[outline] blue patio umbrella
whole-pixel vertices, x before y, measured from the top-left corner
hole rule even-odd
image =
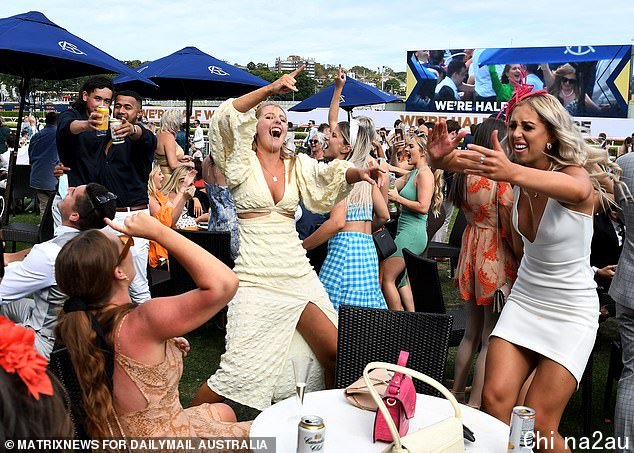
[[[518,63],[519,64],[539,64],[547,62],[549,63],[584,62],[602,60],[620,60],[622,57],[631,52],[631,45],[609,45],[604,46],[576,46],[542,47],[504,48],[488,49],[484,50],[480,56],[479,65],[508,64]]]
[[[157,83],[159,87],[149,87],[140,83],[127,75],[122,75],[114,79],[114,83],[120,88],[126,88],[133,89],[145,97],[156,99],[177,99],[186,101],[186,130],[189,131],[189,121],[192,111],[193,99],[211,99],[221,97],[239,96],[255,89],[270,84],[266,80],[256,77],[248,72],[216,58],[194,47],[186,47],[178,51],[159,59],[136,68],[137,72]]]
[[[51,80],[60,80],[82,76],[109,73],[125,74],[142,80],[147,84],[154,84],[137,73],[123,63],[52,22],[41,13],[35,11],[0,19],[0,72],[21,77],[20,90],[20,105],[17,126],[18,135],[21,127],[22,118],[31,79],[35,78]],[[12,180],[12,170],[16,163],[18,143],[11,154],[6,191],[6,199],[11,200]],[[7,219],[9,208],[3,213],[3,221]]]
[[[375,87],[348,77],[344,86],[341,96],[340,103],[340,107],[347,111],[349,116],[354,107],[361,106],[379,104],[392,102],[401,100],[399,98],[390,94],[384,92]],[[302,112],[309,111],[318,108],[328,108],[330,104],[335,87],[334,83],[292,107],[288,110]]]

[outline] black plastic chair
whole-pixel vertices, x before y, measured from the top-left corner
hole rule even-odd
[[[441,314],[415,313],[365,308],[347,305],[342,305],[339,309],[339,325],[335,382],[336,388],[345,388],[362,376],[365,366],[372,361],[397,362],[400,350],[405,350],[410,353],[407,367],[423,373],[442,383],[448,351],[448,343],[452,320],[451,316]],[[415,379],[416,392],[436,396],[439,392]]]
[[[55,194],[50,195],[39,225],[30,224],[22,222],[12,222],[2,228],[3,237],[5,242],[12,242],[12,251],[15,252],[17,242],[21,242],[35,244],[47,241],[53,238],[54,230],[54,221],[52,213],[52,206],[54,201]]]
[[[30,187],[30,179],[31,165],[16,165],[13,169],[13,181],[11,202],[11,206],[9,206],[10,211],[15,215],[19,206],[23,212],[25,209],[24,199],[27,198],[34,200],[34,206],[37,206],[37,198],[36,191]]]
[[[462,241],[462,237],[467,224],[466,218],[462,209],[460,209],[455,219],[449,238],[449,242],[447,243],[433,241],[428,244],[427,253],[427,258],[450,258],[450,267],[451,277],[453,278],[455,269],[457,266]]]
[[[444,298],[438,272],[438,263],[413,253],[407,249],[403,249],[403,254],[414,300],[415,312],[447,314],[453,317],[453,324],[450,336],[449,343],[449,347],[458,346],[464,335],[466,324],[466,313],[464,309],[446,310]]]
[[[213,255],[229,267],[233,267],[234,263],[231,257],[230,246],[230,232],[218,232],[185,230],[175,230]],[[171,294],[181,294],[191,290],[197,288],[193,280],[183,266],[173,256],[169,255]]]
[[[74,434],[74,439],[90,439],[85,429],[85,421],[87,418],[84,407],[81,388],[76,374],[67,348],[57,343],[50,355],[49,369],[59,380],[65,388],[66,392],[64,396],[66,405],[75,429]]]

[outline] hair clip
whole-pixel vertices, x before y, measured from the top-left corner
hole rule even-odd
[[[501,110],[496,117],[496,119],[500,119],[500,117],[504,116],[505,125],[508,126],[512,111],[518,104],[529,97],[539,95],[548,94],[548,91],[543,89],[535,91],[533,91],[534,85],[528,84],[526,82],[527,73],[521,68],[521,77],[519,83],[512,80],[508,80],[515,88],[511,98]]]

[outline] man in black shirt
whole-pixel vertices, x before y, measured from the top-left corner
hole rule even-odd
[[[121,224],[126,216],[139,212],[149,213],[147,190],[147,184],[157,138],[147,129],[136,124],[142,105],[142,98],[134,92],[126,91],[117,94],[113,115],[123,123],[114,131],[117,138],[123,138],[123,143],[113,144],[110,130],[103,136],[96,135],[96,129],[102,118],[96,110],[99,105],[111,105],[113,98],[113,91],[111,81],[102,77],[95,77],[86,81],[81,90],[77,101],[72,108],[60,114],[58,121],[57,141],[61,162],[68,167],[68,186],[75,186],[95,182],[100,183],[117,196],[117,212],[114,220]],[[149,241],[136,237],[131,251],[135,265],[136,275],[130,286],[130,294],[134,302],[142,302],[150,298],[150,294],[147,279],[147,262]]]

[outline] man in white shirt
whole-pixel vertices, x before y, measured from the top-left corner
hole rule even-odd
[[[453,59],[449,64],[447,68],[447,76],[436,86],[435,93],[435,100],[440,100],[449,101],[454,100],[459,101],[461,98],[458,90],[463,85],[465,76],[467,72],[466,65],[463,60]]]
[[[54,344],[54,331],[58,314],[62,307],[66,297],[57,287],[55,277],[55,263],[57,256],[64,244],[73,238],[81,231],[95,228],[99,229],[105,226],[103,218],[114,218],[116,207],[116,197],[100,184],[92,183],[75,187],[69,187],[67,194],[58,204],[62,219],[62,225],[56,230],[54,239],[35,245],[25,257],[23,253],[5,255],[10,264],[5,268],[5,275],[0,282],[0,314],[35,331],[35,348],[48,359]],[[33,294],[33,300],[26,297]]]
[[[194,133],[192,144],[196,151],[200,151],[202,154],[204,147],[204,133],[201,124],[200,120],[196,119],[195,122],[196,127]]]
[[[482,53],[487,49],[481,48],[474,51],[471,64],[469,68],[469,77],[468,84],[475,84],[475,101],[492,102],[496,102],[496,94],[493,88],[488,66],[487,65],[479,66],[479,60]],[[496,65],[497,74],[502,74],[504,65]]]

